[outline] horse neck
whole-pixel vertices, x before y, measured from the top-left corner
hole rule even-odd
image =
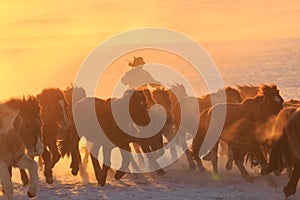
[[[261,124],[266,122],[269,119],[270,115],[269,113],[268,115],[268,109],[264,103],[265,97],[263,96],[256,96],[255,98],[251,98],[247,99],[242,102],[244,109],[244,111],[250,115],[251,115],[252,120],[253,120],[256,122]]]

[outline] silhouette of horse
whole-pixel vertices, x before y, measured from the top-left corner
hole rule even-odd
[[[192,119],[196,117],[197,118],[195,111],[195,107],[198,107],[200,113],[206,109],[211,107],[212,105],[211,99],[213,98],[215,103],[222,103],[225,101],[235,103],[241,102],[241,98],[239,92],[235,89],[230,87],[226,87],[223,89],[221,89],[214,93],[203,96],[198,98],[194,97],[186,97],[181,99],[176,103],[174,104],[173,109],[173,114],[175,130],[177,130],[180,124],[181,120],[181,118],[188,118]],[[193,160],[192,157],[188,151],[186,151],[185,154],[189,163],[189,165],[191,169],[195,169],[196,168]],[[181,138],[179,137],[180,146],[184,149],[188,149],[187,146],[185,137]],[[201,171],[205,170],[201,162],[200,162],[196,159],[198,167]],[[183,109],[188,113],[187,116],[181,116],[181,109]],[[186,132],[190,131],[188,125],[184,128],[187,129]],[[226,100],[222,97],[224,96],[224,92],[225,90]]]
[[[293,168],[292,173],[288,183],[284,188],[283,191],[286,197],[295,194],[298,182],[300,175],[300,150],[299,146],[300,138],[300,109],[293,107],[287,107],[282,110],[276,118],[276,122],[274,126],[270,158],[268,172],[273,172],[278,175],[283,169],[288,168]]]
[[[192,152],[194,157],[201,162],[198,155],[209,126],[211,119],[211,114],[213,111],[218,112],[218,110],[223,109],[226,105],[226,113],[224,126],[220,138],[222,140],[228,144],[232,150],[235,163],[239,169],[243,177],[248,181],[252,181],[247,171],[244,166],[244,157],[248,152],[252,155],[256,156],[260,163],[262,168],[260,173],[265,174],[267,169],[267,161],[260,148],[260,144],[263,142],[261,138],[260,132],[257,132],[257,127],[260,127],[262,124],[267,123],[269,118],[277,114],[282,108],[283,104],[283,100],[279,93],[279,91],[275,85],[262,85],[258,93],[255,98],[247,98],[241,103],[225,103],[217,104],[211,108],[202,112],[200,116],[200,122],[198,131],[192,145]],[[211,151],[212,157],[211,161],[213,165],[214,174],[218,174],[217,163],[217,158],[218,142]]]
[[[68,105],[65,98],[64,93],[60,89],[56,88],[51,88],[47,89],[44,89],[41,93],[36,96],[42,108],[42,112],[41,116],[44,123],[42,129],[43,137],[44,151],[42,156],[44,161],[44,174],[46,178],[46,182],[49,184],[53,183],[52,169],[58,161],[60,159],[61,155],[58,148],[56,144],[58,140],[64,140],[70,133],[70,121],[67,112],[67,107]]]
[[[133,90],[129,90],[120,98],[116,98],[104,100],[93,98],[86,98],[76,104],[74,111],[74,120],[81,123],[76,123],[77,130],[81,133],[87,133],[86,138],[88,142],[93,142],[90,149],[92,162],[96,178],[98,182],[101,186],[104,186],[106,182],[107,172],[110,167],[111,150],[116,146],[126,151],[130,152],[131,150],[129,144],[133,142],[139,144],[145,153],[158,150],[162,147],[162,133],[160,132],[153,136],[146,138],[138,138],[124,132],[116,123],[111,106],[116,106],[120,114],[119,118],[124,118],[124,114],[121,110],[128,109],[128,100],[129,102],[129,113],[134,123],[140,126],[145,126],[150,123],[150,119],[145,96],[143,91]],[[121,150],[122,162],[122,167],[116,172],[115,177],[116,179],[120,179],[125,173],[133,157],[127,157]],[[106,137],[103,137],[100,133],[96,136],[87,134],[96,131],[100,128],[95,127],[93,123],[99,123]],[[104,161],[102,169],[101,168],[98,161],[98,154],[100,146],[102,146],[103,156]],[[154,168],[158,169],[159,165],[156,161],[154,156],[149,155],[149,164]],[[137,131],[134,125],[126,123],[133,132]],[[97,122],[92,122],[94,110],[96,111]],[[91,108],[91,105],[95,105],[95,108]]]
[[[29,96],[30,97],[19,99],[12,99],[4,103],[0,104],[0,176],[1,182],[6,199],[13,199],[13,186],[11,182],[11,176],[9,170],[10,166],[18,167],[22,169],[28,169],[30,176],[30,185],[27,193],[28,197],[32,198],[36,196],[38,185],[38,176],[37,163],[31,158],[40,154],[43,152],[43,146],[41,140],[41,128],[42,124],[40,116],[40,109],[39,104],[36,98]],[[27,154],[25,154],[25,147],[27,150]]]
[[[79,149],[79,144],[80,138],[78,134],[74,123],[73,114],[72,109],[73,111],[73,105],[74,105],[78,102],[86,97],[86,93],[84,89],[80,87],[75,87],[71,86],[64,90],[64,93],[69,106],[67,108],[67,112],[70,119],[71,124],[70,129],[70,134],[68,134],[66,138],[62,141],[62,145],[63,149],[61,149],[61,152],[62,156],[71,154],[71,159],[72,159],[70,167],[72,169],[71,171],[74,176],[76,176],[77,175],[80,168],[81,162],[81,157]],[[72,102],[73,99],[73,103]]]
[[[167,117],[165,124],[161,131],[163,132],[163,136],[165,136],[169,143],[173,136],[169,136],[173,134],[173,126],[172,113],[171,109],[172,109],[171,105],[171,101],[169,97],[169,91],[162,87],[155,87],[155,89],[154,90],[150,92],[145,86],[144,88],[140,88],[144,93],[148,107],[150,107],[154,105],[154,104],[158,104],[164,107],[165,111],[166,111]],[[138,153],[138,160],[141,167],[144,163],[144,159],[141,153],[140,148],[136,143],[133,143],[134,148],[136,153]],[[157,155],[156,159],[160,157],[164,152],[160,150],[160,155]],[[161,169],[158,173],[159,175],[163,175],[164,171]]]

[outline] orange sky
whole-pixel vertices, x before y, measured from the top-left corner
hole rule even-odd
[[[183,33],[201,42],[240,40],[259,40],[283,38],[297,38],[300,34],[300,27],[298,19],[300,19],[300,4],[298,0],[292,0],[287,2],[278,0],[262,0],[244,1],[230,0],[226,1],[214,0],[192,0],[184,2],[180,0],[160,1],[134,1],[126,2],[121,0],[117,1],[74,1],[69,0],[55,3],[49,0],[39,1],[30,0],[22,1],[1,1],[0,16],[0,99],[5,99],[11,96],[17,96],[26,93],[37,94],[42,88],[55,86],[64,88],[73,81],[81,62],[93,48],[107,38],[122,31],[143,27],[153,26],[173,29]]]

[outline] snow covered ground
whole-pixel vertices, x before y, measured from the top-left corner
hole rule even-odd
[[[73,177],[70,172],[69,166],[70,162],[67,158],[60,161],[54,170],[54,175],[56,179],[53,185],[47,185],[41,171],[40,176],[40,189],[36,199],[41,200],[54,200],[105,199],[109,200],[120,199],[179,199],[195,199],[212,200],[251,199],[255,200],[260,199],[270,199],[275,200],[284,199],[282,189],[288,180],[285,174],[279,177],[272,175],[278,185],[277,189],[268,185],[267,181],[256,173],[256,169],[249,169],[252,176],[256,178],[254,183],[247,183],[244,181],[235,167],[231,172],[227,172],[224,168],[224,158],[222,158],[219,164],[220,172],[220,178],[217,180],[213,180],[210,173],[210,163],[204,163],[209,172],[201,172],[194,170],[189,170],[184,157],[166,169],[167,175],[159,177],[155,173],[139,174],[127,174],[122,180],[118,181],[114,180],[111,172],[108,178],[108,184],[104,187],[99,187],[96,183],[91,166],[88,167],[89,181],[85,184],[80,177]],[[212,56],[219,68],[226,84],[232,85],[237,84],[244,84],[277,83],[282,95],[286,99],[295,98],[300,100],[300,40],[278,40],[276,41],[254,42],[245,42],[217,44],[210,44],[204,45]],[[13,172],[13,177],[16,199],[27,199],[26,194],[27,188],[22,187],[18,171],[15,169]],[[300,189],[299,187],[297,193],[288,199],[300,199]],[[0,193],[0,199],[3,199],[1,192]]]

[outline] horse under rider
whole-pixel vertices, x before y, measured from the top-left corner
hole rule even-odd
[[[157,87],[161,86],[161,83],[160,82],[155,80],[149,72],[142,68],[145,63],[145,60],[144,62],[143,57],[134,57],[134,59],[132,63],[131,61],[128,65],[132,67],[132,69],[126,72],[124,76],[122,77],[121,81],[124,85],[128,85],[129,89],[136,89],[147,85],[148,84],[152,87]]]

